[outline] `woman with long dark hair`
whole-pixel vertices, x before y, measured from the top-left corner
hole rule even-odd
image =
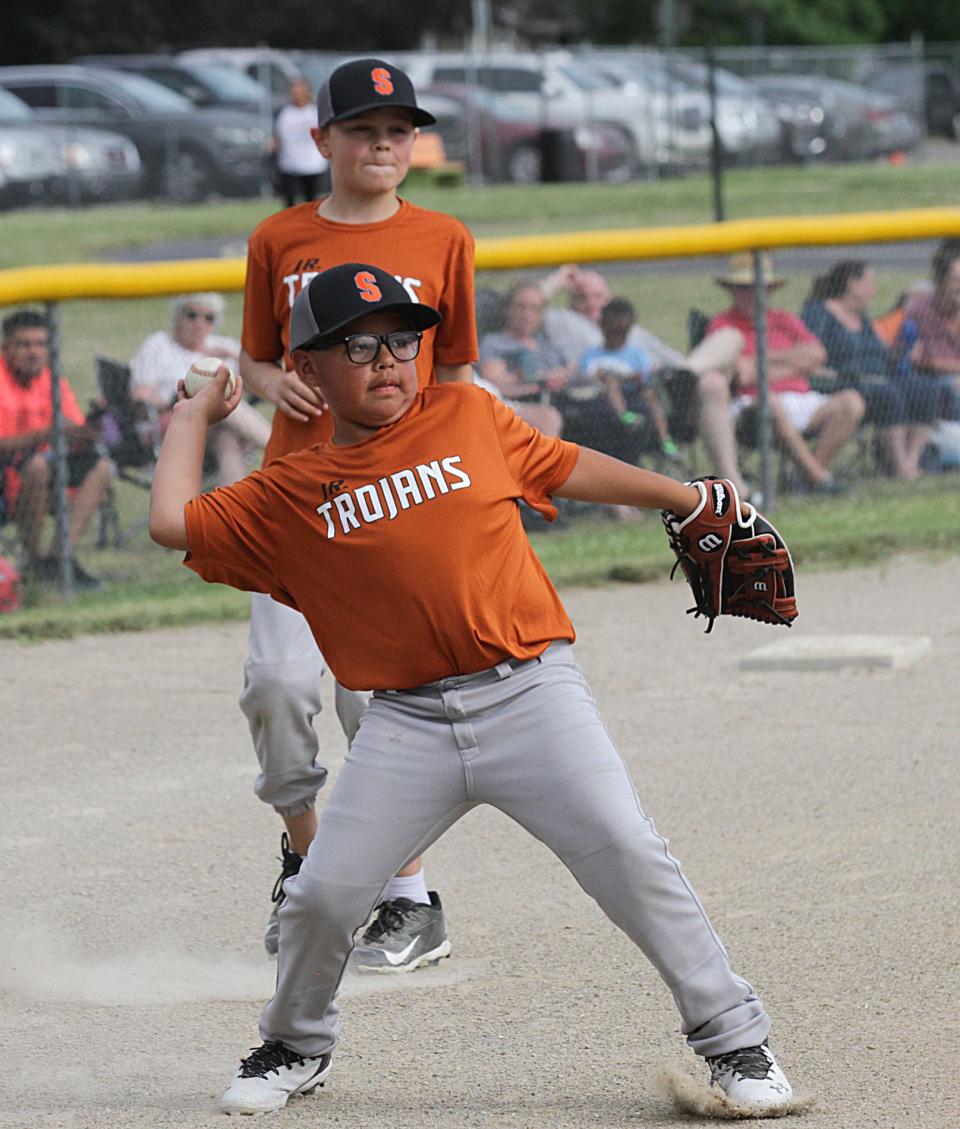
[[[876,294],[875,272],[864,259],[849,259],[837,262],[824,274],[814,279],[802,312],[804,322],[826,347],[829,367],[836,372],[839,387],[855,387],[866,401],[866,422],[876,425],[891,474],[902,479],[918,478],[920,459],[937,415],[937,401],[931,383],[915,372],[909,358],[886,346],[875,331],[867,310]]]

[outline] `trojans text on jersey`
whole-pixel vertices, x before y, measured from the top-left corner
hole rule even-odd
[[[457,465],[462,461],[460,456],[449,456],[398,471],[356,488],[343,489],[317,507],[317,512],[326,520],[326,538],[331,539],[340,534],[347,535],[353,530],[385,519],[393,520],[403,511],[429,502],[449,492],[469,488],[472,484],[469,475]]]
[[[284,274],[282,280],[287,289],[289,306],[292,307],[296,296],[302,288],[308,285],[323,269],[316,258],[305,258],[298,261],[290,272]],[[422,284],[422,279],[398,275],[394,275],[397,281],[402,285],[413,302],[419,303],[420,299],[418,292]]]

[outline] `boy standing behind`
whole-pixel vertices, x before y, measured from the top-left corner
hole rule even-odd
[[[340,65],[318,93],[318,127],[313,136],[318,150],[330,163],[331,191],[327,197],[278,212],[260,224],[249,239],[240,371],[250,391],[276,405],[273,428],[263,463],[330,438],[333,426],[316,389],[305,384],[289,363],[289,316],[296,295],[318,274],[348,260],[371,259],[394,275],[414,302],[423,302],[443,312],[444,328],[423,347],[417,362],[418,384],[472,379],[471,363],[477,356],[473,290],[473,240],[466,228],[452,217],[418,208],[395,195],[407,172],[418,127],[433,124],[435,119],[419,107],[411,80],[401,69],[369,57]],[[249,723],[261,770],[254,789],[283,818],[282,869],[273,893],[274,906],[264,941],[268,954],[277,954],[277,909],[283,897],[282,881],[296,873],[316,830],[315,797],[328,772],[315,761],[319,746],[312,722],[321,708],[320,679],[325,663],[302,615],[262,594],[252,594],[250,640],[241,705]],[[449,946],[439,899],[428,891],[417,859],[386,887],[383,905],[356,953],[357,968],[386,972],[407,971],[447,955]],[[355,733],[369,696],[336,687],[336,711],[349,741]]]

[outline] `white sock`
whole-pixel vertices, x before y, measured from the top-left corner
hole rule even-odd
[[[403,897],[417,903],[430,904],[430,901],[426,886],[423,867],[416,874],[408,876],[396,876],[390,880],[382,896],[383,900],[392,900]]]

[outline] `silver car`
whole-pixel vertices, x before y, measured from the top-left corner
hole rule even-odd
[[[41,121],[72,129],[107,129],[124,135],[136,146],[145,170],[143,186],[147,194],[164,196],[181,203],[206,199],[212,192],[240,196],[258,195],[265,179],[267,133],[256,113],[221,109],[197,110],[187,99],[140,75],[102,68],[61,65],[0,67],[0,85],[25,101]]]
[[[616,87],[633,108],[634,114],[646,116],[656,137],[658,168],[665,173],[705,168],[709,163],[712,138],[709,126],[710,112],[709,99],[703,90],[671,74],[660,55],[653,53],[623,55],[606,50],[577,57],[580,64],[603,76]]]
[[[771,74],[757,80],[761,89],[769,95],[815,100],[823,109],[823,156],[832,160],[864,160],[894,152],[912,150],[923,140],[920,122],[901,107],[896,100],[885,94],[855,83],[821,75]]]
[[[725,157],[730,163],[741,165],[772,163],[781,157],[781,128],[778,116],[766,98],[749,82],[721,67],[715,67],[714,72],[717,126]],[[709,93],[709,72],[705,64],[677,56],[667,56],[666,66],[673,77],[705,92]],[[708,116],[706,130],[710,130]]]
[[[9,92],[0,88],[0,200],[9,205],[33,202],[64,202],[73,204],[133,198],[140,192],[142,168],[137,148],[125,137],[108,131],[79,128],[75,129],[42,124],[26,104]]]
[[[625,100],[616,86],[580,65],[568,52],[526,53],[494,53],[472,56],[461,53],[422,53],[401,56],[397,61],[407,70],[417,87],[445,84],[475,86],[502,95],[507,95],[545,130],[563,130],[573,126],[602,126],[617,131],[627,155],[621,166],[608,172],[604,179],[624,180],[637,175],[654,175],[657,168],[657,131],[646,114],[637,112],[637,106]],[[601,179],[597,168],[592,168],[588,175],[591,180]]]

